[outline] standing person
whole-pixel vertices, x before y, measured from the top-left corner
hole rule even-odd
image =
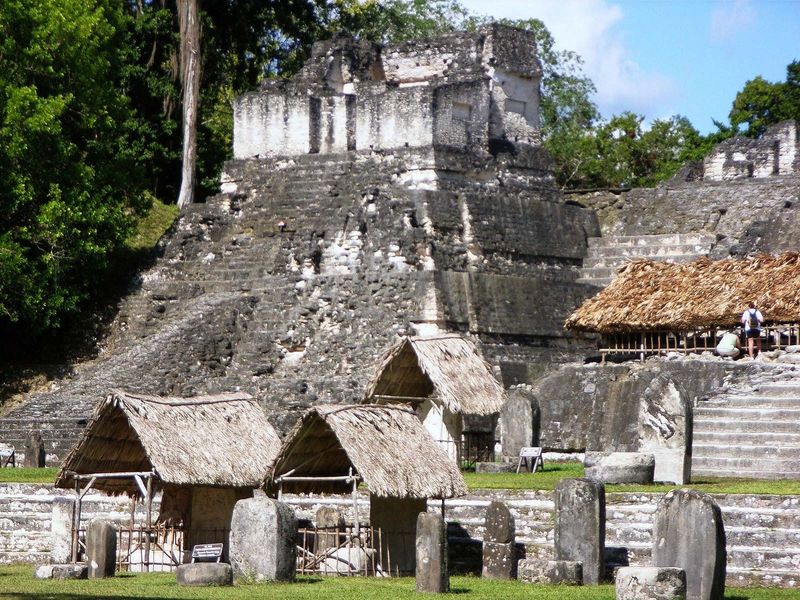
[[[761,329],[764,319],[762,314],[756,307],[754,302],[750,302],[747,310],[744,311],[741,318],[748,344],[748,353],[750,358],[754,358],[754,346],[757,341],[758,352],[761,353]]]

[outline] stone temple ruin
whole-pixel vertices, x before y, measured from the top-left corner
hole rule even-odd
[[[594,212],[565,201],[553,183],[549,158],[538,142],[538,84],[540,69],[531,34],[494,24],[478,32],[380,47],[343,36],[315,45],[307,66],[289,81],[272,83],[237,100],[235,107],[235,158],[225,166],[221,193],[187,209],[160,243],[160,256],[123,301],[101,357],[51,392],[37,395],[5,421],[5,428],[26,431],[35,420],[60,419],[60,429],[80,428],[80,417],[86,418],[95,400],[106,392],[109,384],[150,394],[189,395],[239,390],[259,398],[274,424],[284,433],[307,407],[323,402],[358,403],[379,359],[401,335],[452,331],[471,335],[506,385],[529,382],[549,365],[581,357],[593,343],[562,328],[565,317],[592,289],[576,281],[587,237],[600,235]],[[65,432],[63,446],[50,446],[49,453],[63,456],[72,435]]]
[[[149,395],[185,397],[235,392],[255,397],[279,432],[285,434],[309,407],[361,403],[383,356],[404,337],[462,336],[475,346],[526,417],[519,425],[526,439],[548,451],[653,454],[655,479],[683,482],[692,474],[799,477],[795,398],[800,397],[800,383],[787,348],[756,362],[731,362],[708,356],[661,356],[644,361],[600,365],[596,334],[563,328],[568,315],[607,285],[626,261],[641,257],[673,262],[797,251],[800,235],[799,124],[781,123],[757,141],[735,138],[720,145],[702,164],[690,165],[658,188],[566,193],[555,188],[549,157],[540,144],[538,121],[540,69],[532,35],[495,24],[475,32],[380,46],[343,35],[315,45],[306,66],[290,80],[269,83],[235,101],[234,159],[225,165],[219,194],[186,208],[160,244],[153,264],[134,280],[97,359],[76,367],[74,374],[34,393],[0,420],[0,439],[21,448],[32,427],[41,427],[50,463],[59,463],[77,438],[97,400],[115,386]],[[766,526],[748,522],[749,497],[719,499],[724,520],[733,526],[728,545],[728,582],[795,585],[799,553],[784,541],[800,532],[800,518],[772,498]],[[604,564],[645,565],[650,558],[653,498],[621,493],[609,502]],[[553,501],[548,493],[508,494],[519,534],[529,561],[553,557]],[[447,531],[465,547],[484,535],[475,512],[488,498],[448,501],[448,514],[464,523]],[[509,439],[501,418],[495,439]],[[773,535],[772,526],[791,531],[783,539]],[[752,535],[764,543],[754,550]]]

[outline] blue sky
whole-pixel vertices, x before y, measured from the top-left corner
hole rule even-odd
[[[702,134],[714,130],[712,118],[726,122],[736,92],[757,74],[770,81],[785,81],[785,67],[794,59],[800,60],[800,0],[462,0],[462,4],[476,13],[509,18],[539,18],[547,25],[559,47],[577,51],[585,60],[585,71],[598,87],[595,100],[605,118],[627,109],[642,114],[649,120],[680,114],[686,116]]]

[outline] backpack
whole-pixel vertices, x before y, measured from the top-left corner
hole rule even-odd
[[[748,321],[748,328],[752,330],[756,330],[760,329],[760,323],[757,317],[757,309],[752,309],[754,310],[749,310]]]

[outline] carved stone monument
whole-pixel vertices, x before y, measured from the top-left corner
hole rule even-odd
[[[655,567],[677,567],[686,571],[686,600],[722,600],[725,588],[726,566],[726,540],[721,511],[711,496],[689,489],[679,489],[666,493],[659,502],[654,517],[652,561]]]
[[[485,518],[485,530],[483,544],[483,556],[482,577],[496,579],[515,579],[516,573],[515,521],[506,504],[498,501],[492,501],[487,510]]]
[[[286,504],[264,497],[256,497],[237,501],[233,511],[230,534],[229,557],[236,578],[245,581],[292,581],[295,574],[297,521],[293,509]]]
[[[554,493],[555,507],[555,552],[557,560],[577,561],[582,562],[583,584],[600,584],[605,576],[604,552],[605,548],[605,490],[603,484],[589,479],[563,479],[558,482]]]
[[[446,528],[442,515],[431,513],[419,513],[417,521],[416,554],[416,592],[445,593],[449,591],[448,553]]]

